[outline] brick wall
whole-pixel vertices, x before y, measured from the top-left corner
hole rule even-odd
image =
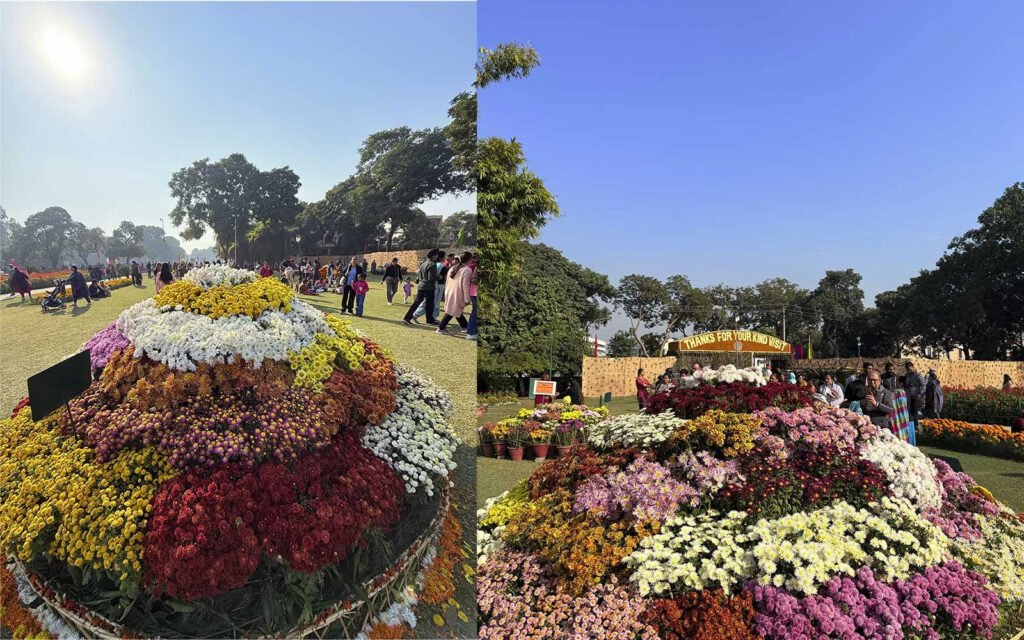
[[[873,363],[877,368],[882,369],[887,361],[895,362],[897,373],[902,375],[904,361],[913,361],[919,372],[924,373],[933,368],[944,387],[963,387],[972,388],[980,386],[1001,387],[1004,374],[1009,374],[1016,385],[1024,384],[1024,362],[963,360],[936,360],[914,357],[900,359],[874,358],[821,359],[794,361],[790,367],[794,369],[860,369],[865,361]]]
[[[614,397],[635,395],[635,381],[637,369],[643,367],[648,380],[653,383],[656,377],[667,368],[676,365],[677,357],[641,358],[637,357],[621,358],[602,358],[584,357],[582,371],[583,396],[590,398],[611,391]],[[936,360],[912,357],[893,361],[897,364],[897,372],[903,374],[902,364],[907,360],[913,361],[922,374],[934,368],[944,387],[954,387],[1001,386],[1004,374],[1009,374],[1017,386],[1024,384],[1024,362],[984,361],[964,360],[960,361]],[[688,368],[695,362],[700,362],[703,366],[717,368],[725,364],[733,364],[740,368],[751,365],[750,354],[723,353],[719,354],[686,354],[678,358],[678,363]],[[850,370],[860,369],[864,361],[870,361],[881,369],[887,360],[883,358],[867,359],[821,359],[794,361],[789,368],[798,369]]]

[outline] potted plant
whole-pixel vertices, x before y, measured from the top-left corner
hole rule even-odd
[[[506,440],[509,430],[509,425],[507,420],[503,420],[493,425],[491,431],[494,449],[496,458],[504,458],[507,446]]]
[[[477,431],[478,435],[481,454],[485,457],[493,457],[495,453],[493,430],[494,424],[490,423],[479,427]]]
[[[567,420],[558,424],[553,431],[553,440],[556,446],[559,456],[564,455],[571,447],[575,445],[578,439],[583,425],[579,420]]]
[[[506,439],[510,459],[514,461],[521,461],[523,458],[524,446],[529,440],[530,436],[529,431],[521,424],[510,426]]]
[[[549,427],[538,422],[530,431],[530,440],[533,451],[534,457],[537,461],[542,461],[547,458],[551,440],[552,432]]]

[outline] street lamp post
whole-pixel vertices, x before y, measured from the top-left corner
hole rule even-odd
[[[857,338],[858,358],[859,360],[861,357],[861,338],[859,335]]]

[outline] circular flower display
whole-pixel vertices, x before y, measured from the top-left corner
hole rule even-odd
[[[346,321],[327,316],[243,271],[211,266],[161,290],[162,299],[137,303],[87,343],[98,379],[65,410],[34,424],[25,405],[0,424],[0,551],[19,560],[26,576],[63,594],[53,610],[64,617],[106,624],[106,632],[132,636],[198,636],[303,635],[342,615],[354,602],[365,602],[360,620],[392,620],[414,600],[418,561],[429,562],[447,510],[448,475],[454,468],[455,439],[448,424],[452,403],[440,389],[409,368],[398,367],[383,348],[353,331]]]

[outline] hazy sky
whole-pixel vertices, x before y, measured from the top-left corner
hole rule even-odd
[[[480,95],[480,135],[513,136],[524,144],[529,164],[557,197],[564,216],[550,223],[540,238],[574,260],[617,279],[633,272],[663,277],[681,272],[701,286],[722,282],[742,286],[780,275],[812,289],[828,268],[859,270],[869,306],[878,292],[896,287],[940,258],[950,239],[973,226],[979,213],[1024,175],[1024,41],[1024,4],[1018,0],[963,2],[677,2],[630,3],[602,0],[580,4],[542,0],[485,0],[479,3],[480,42],[487,47],[502,41],[528,42],[538,48],[543,64],[531,77],[487,88]],[[621,319],[599,334],[625,326]]]
[[[472,84],[476,45],[476,5],[472,3],[184,3],[5,3],[0,6],[0,59],[0,202],[18,222],[50,205],[64,206],[78,221],[112,230],[122,220],[158,225],[163,216],[168,233],[175,233],[168,216],[174,205],[167,184],[174,171],[206,156],[215,160],[239,151],[262,170],[288,165],[301,177],[300,200],[313,201],[353,172],[360,143],[370,133],[404,124],[416,128],[446,125],[449,100]],[[428,214],[475,208],[472,196],[427,203]],[[210,233],[190,246],[212,245]]]

